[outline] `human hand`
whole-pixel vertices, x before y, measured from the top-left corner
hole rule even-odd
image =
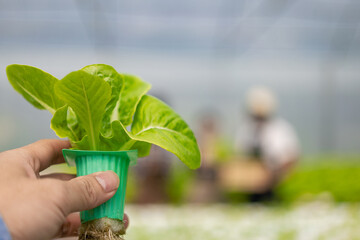
[[[41,140],[24,147],[0,153],[0,213],[13,239],[50,239],[56,237],[74,235],[80,225],[80,219],[78,211],[91,209],[105,202],[115,194],[119,184],[119,178],[114,172],[110,171],[102,172],[76,178],[72,175],[64,174],[52,174],[40,177],[39,172],[47,168],[51,165],[64,162],[61,149],[72,147],[68,141],[60,140]],[[125,214],[124,219],[125,228],[128,226],[128,218]]]

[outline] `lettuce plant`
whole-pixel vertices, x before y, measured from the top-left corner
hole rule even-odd
[[[133,75],[118,73],[113,67],[102,64],[89,65],[80,70],[72,72],[60,80],[45,72],[35,67],[14,64],[7,67],[6,71],[8,78],[14,89],[36,108],[48,110],[52,114],[51,127],[59,137],[70,139],[73,148],[83,150],[116,151],[138,149],[139,158],[148,155],[152,144],[157,145],[173,153],[190,168],[194,169],[200,167],[200,155],[197,143],[193,133],[184,120],[168,106],[157,98],[146,94],[152,86]]]
[[[152,96],[146,94],[152,86],[135,76],[118,73],[113,67],[102,64],[91,65],[70,73],[60,80],[41,70],[30,66],[13,64],[6,68],[8,78],[14,89],[36,108],[48,110],[52,114],[51,127],[59,137],[69,139],[74,149],[100,151],[117,151],[138,149],[138,157],[143,157],[149,154],[151,144],[155,144],[173,153],[190,168],[194,169],[200,167],[200,152],[194,134],[182,118],[163,102]],[[104,217],[93,221],[86,222],[80,229],[80,239],[90,239],[90,235],[97,239],[122,239],[123,229],[123,221]],[[111,235],[110,233],[109,226],[111,226]]]

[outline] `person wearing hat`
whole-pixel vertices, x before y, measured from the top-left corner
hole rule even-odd
[[[275,115],[277,104],[276,98],[271,90],[265,87],[253,87],[248,91],[246,99],[246,105],[247,115],[245,120],[241,125],[236,135],[235,146],[236,150],[250,158],[261,162],[261,163],[269,173],[270,177],[267,187],[260,192],[254,193],[250,195],[250,201],[258,201],[269,200],[273,198],[273,189],[279,181],[298,160],[300,154],[298,138],[294,129],[288,121]]]

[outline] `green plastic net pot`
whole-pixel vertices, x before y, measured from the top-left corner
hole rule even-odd
[[[93,220],[105,217],[123,220],[126,188],[127,183],[128,169],[129,165],[135,165],[137,161],[137,150],[121,151],[93,151],[77,150],[63,149],[63,154],[69,166],[76,166],[77,172],[77,176],[84,176],[95,172],[111,170],[115,172],[119,176],[120,182],[119,187],[115,195],[111,199],[99,206],[93,209],[80,212],[81,221],[82,223]]]

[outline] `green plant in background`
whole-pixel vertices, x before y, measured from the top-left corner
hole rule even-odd
[[[315,197],[320,194],[327,193],[337,202],[360,202],[360,184],[359,180],[360,176],[360,169],[359,156],[355,156],[351,157],[347,156],[341,156],[337,160],[332,157],[318,157],[310,159],[296,168],[276,189],[276,193],[280,200],[286,203],[290,203],[298,200],[306,196],[310,197],[311,196]]]
[[[190,168],[194,169],[200,167],[200,152],[194,134],[182,118],[163,102],[152,96],[146,94],[151,86],[137,77],[130,75],[118,73],[113,67],[102,64],[91,65],[70,73],[60,80],[41,70],[30,66],[13,64],[6,68],[8,78],[14,89],[36,108],[48,110],[52,114],[51,127],[59,137],[69,139],[74,149],[84,150],[105,151],[137,150],[139,157],[148,156],[151,144],[155,144],[173,153]]]
[[[191,188],[194,184],[194,183],[196,176],[196,172],[192,171],[188,171],[184,166],[180,166],[179,164],[173,164],[170,170],[169,179],[168,177],[166,188],[166,192],[169,197],[169,199],[170,203],[175,204],[182,204],[186,202],[188,200],[187,197],[189,194]]]

